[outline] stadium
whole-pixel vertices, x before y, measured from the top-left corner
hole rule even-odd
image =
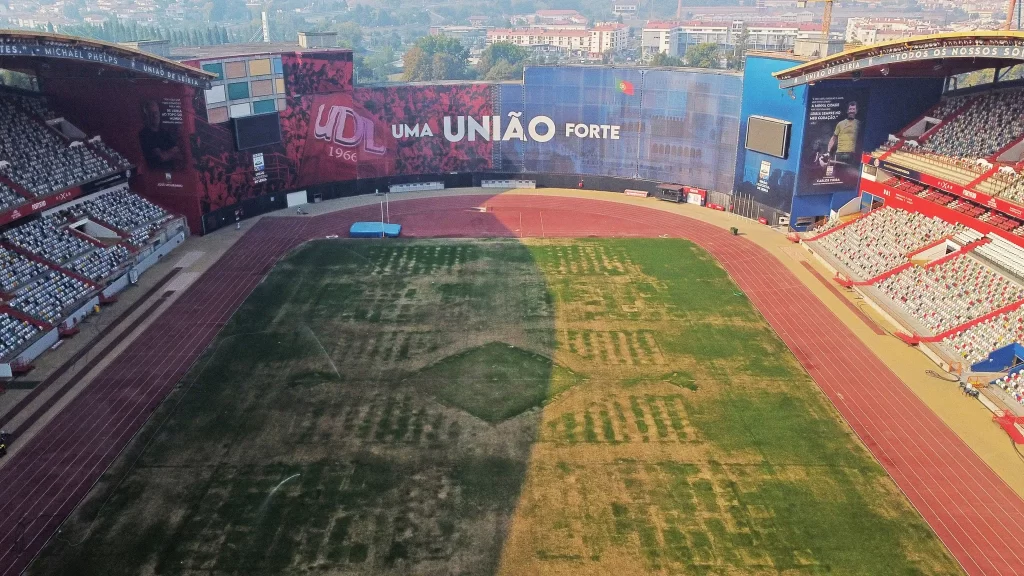
[[[0,574],[1021,574],[1024,561],[1016,546],[1024,499],[1024,84],[1007,73],[1024,60],[1024,33],[1010,31],[943,34],[852,48],[824,57],[750,52],[742,73],[693,69],[592,66],[527,66],[522,81],[356,86],[350,50],[233,48],[180,62],[121,46],[61,35],[0,32],[0,68],[18,81],[0,88],[0,438]],[[993,82],[961,88],[961,74],[992,69]]]

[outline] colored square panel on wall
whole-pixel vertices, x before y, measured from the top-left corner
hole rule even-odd
[[[225,62],[225,67],[226,77],[230,79],[241,78],[246,76],[246,66],[244,61]]]
[[[226,100],[225,87],[222,85],[212,86],[212,88],[205,91],[205,98],[208,105],[221,103]]]
[[[271,64],[269,59],[249,60],[249,72],[250,76],[256,76],[271,75]]]
[[[275,81],[276,89],[276,93],[281,94],[285,94],[285,83],[283,78],[277,78]]]
[[[245,99],[249,97],[249,86],[248,82],[239,82],[228,84],[228,97],[233,100]]]
[[[273,82],[268,79],[266,80],[253,80],[250,85],[252,97],[258,97],[270,95],[274,93],[273,89],[274,87]]]
[[[286,110],[286,101],[284,98],[281,98],[277,99],[277,110],[282,111]]]
[[[221,123],[227,121],[229,117],[227,107],[220,107],[216,108],[208,108],[207,113],[209,123]]]
[[[230,107],[230,117],[235,118],[249,116],[252,114],[252,109],[250,103],[246,102],[246,103],[235,104]]]
[[[273,69],[273,73],[278,75],[283,74],[283,66],[281,58],[277,57],[272,60]]]
[[[276,110],[275,100],[270,99],[268,100],[255,101],[252,103],[253,107],[253,113],[256,114],[275,112]]]
[[[224,76],[224,71],[222,63],[209,63],[201,65],[203,70],[217,75],[217,80],[222,80]]]

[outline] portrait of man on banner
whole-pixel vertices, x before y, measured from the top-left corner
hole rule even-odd
[[[859,178],[866,109],[866,92],[846,90],[815,94],[811,97],[808,107],[803,150],[801,156],[800,184],[798,194],[830,193],[854,189]]]

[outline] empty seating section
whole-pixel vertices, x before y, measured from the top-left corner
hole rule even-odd
[[[968,97],[954,97],[952,98],[946,98],[940,101],[928,114],[928,116],[939,120],[943,120],[948,116],[968,102]]]
[[[894,150],[889,157],[891,161],[906,167],[936,176],[945,180],[963,185],[967,185],[983,174],[987,170],[975,161],[948,157],[918,149],[911,151],[904,149]]]
[[[1019,372],[1011,376],[1001,377],[995,383],[1016,401],[1021,404],[1024,404],[1024,376]]]
[[[119,171],[131,167],[131,162],[125,157],[115,150],[108,146],[100,140],[95,140],[90,142],[90,145],[106,157]]]
[[[991,155],[1024,134],[1024,94],[1019,90],[1009,90],[982,94],[959,115],[938,128],[925,143],[926,148],[941,155],[953,158],[978,159]]]
[[[108,247],[99,248],[78,257],[64,266],[71,270],[94,281],[102,280],[108,276],[121,265],[128,261],[130,254],[127,248],[119,244]]]
[[[816,228],[810,231],[808,235],[810,237],[823,234],[839,226],[845,222],[839,218],[830,218]]]
[[[19,254],[10,250],[0,248],[0,291],[9,294],[13,293],[16,289],[50,270],[47,266],[30,260]]]
[[[0,182],[0,211],[5,211],[10,208],[17,206],[26,202],[28,200],[19,195],[8,186]]]
[[[34,195],[45,195],[96,179],[119,169],[118,163],[123,162],[125,158],[119,156],[112,163],[93,150],[84,142],[72,142],[45,123],[53,117],[42,99],[9,92],[0,92],[0,160],[3,164],[0,173]]]
[[[984,257],[998,266],[1019,277],[1024,278],[1024,248],[1021,248],[1009,241],[994,235],[988,235],[990,242],[980,246],[976,249],[977,254]]]
[[[985,181],[986,184],[981,191],[998,196],[1015,203],[1024,205],[1024,175],[1003,173],[997,172]]]
[[[962,245],[967,245],[980,240],[986,236],[976,230],[969,228],[962,228],[953,236],[953,240]]]
[[[106,280],[114,277],[131,263],[134,249],[131,245],[142,246],[153,237],[153,232],[165,226],[174,217],[162,209],[126,189],[108,192],[22,224],[17,224],[0,235],[0,240],[6,244],[0,247],[0,299],[4,305],[39,322],[55,326],[61,323],[74,306],[81,306],[87,298],[94,296]],[[17,355],[26,343],[42,333],[42,328],[0,311],[0,360],[9,361],[12,355]],[[117,228],[124,236],[112,236],[112,240],[91,240],[69,228],[87,218],[100,226]]]
[[[74,235],[65,228],[58,227],[60,219],[52,216],[48,216],[24,224],[4,233],[4,238],[13,244],[57,264],[62,264],[95,248],[94,245]]]
[[[1017,309],[971,327],[953,336],[946,338],[941,342],[962,358],[966,367],[985,359],[991,351],[1016,342],[1021,342],[1024,337],[1024,310]]]
[[[892,208],[881,208],[870,213],[851,224],[815,241],[861,279],[872,278],[907,262],[907,255],[941,238],[956,233],[960,228],[939,219]]]
[[[29,315],[51,324],[56,324],[63,319],[68,308],[80,301],[92,292],[91,286],[79,280],[55,270],[51,270],[20,288],[15,294],[9,305]]]
[[[41,329],[31,323],[16,318],[3,312],[0,316],[0,358],[6,358],[11,354],[16,351],[25,343],[41,332]]]
[[[929,330],[937,334],[964,324],[1024,298],[1024,288],[968,254],[957,257],[930,268],[914,266],[880,282],[877,287]]]
[[[66,210],[68,218],[90,217],[129,235],[129,243],[138,246],[142,244],[172,216],[161,208],[138,195],[126,190],[118,190],[78,204]]]

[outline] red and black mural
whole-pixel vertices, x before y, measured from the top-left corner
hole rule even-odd
[[[368,113],[372,114],[377,124],[385,126],[396,141],[393,170],[385,175],[402,174],[435,174],[459,171],[464,172],[490,169],[492,161],[492,141],[481,138],[469,139],[468,135],[459,141],[450,141],[444,135],[443,119],[464,116],[479,119],[491,116],[494,86],[485,84],[429,86],[402,86],[356,89],[356,98]]]
[[[198,180],[199,194],[203,213],[252,197],[325,183],[397,175],[476,171],[491,167],[492,143],[485,139],[452,143],[442,136],[442,118],[463,115],[482,117],[492,115],[492,85],[481,84],[433,86],[372,87],[353,89],[351,53],[283,56],[288,107],[280,113],[282,144],[237,152],[230,123],[212,124],[197,119],[190,141]],[[254,155],[263,161],[263,171],[257,170]],[[205,109],[201,100],[195,102],[195,110]]]

